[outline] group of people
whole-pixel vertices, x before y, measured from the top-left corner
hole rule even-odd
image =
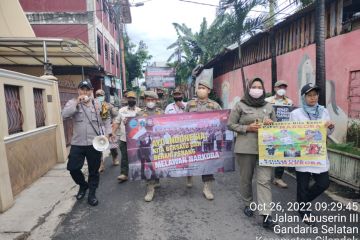
[[[199,81],[196,91],[197,98],[191,100],[187,103],[183,101],[183,92],[177,87],[173,92],[173,98],[174,102],[167,105],[159,104],[159,95],[163,96],[163,91],[145,91],[143,95],[143,109],[137,106],[136,94],[131,91],[126,93],[126,105],[119,109],[117,116],[113,118],[113,122],[111,127],[111,116],[103,114],[100,100],[92,98],[92,87],[89,81],[81,81],[78,87],[79,98],[70,100],[65,106],[62,113],[63,117],[72,117],[74,121],[74,130],[67,168],[75,182],[80,186],[76,197],[79,201],[84,198],[89,188],[88,203],[93,206],[98,204],[95,192],[99,182],[99,168],[101,164],[101,152],[96,151],[92,145],[92,139],[99,134],[106,135],[112,143],[118,141],[121,154],[120,174],[117,179],[121,183],[128,180],[129,165],[128,161],[125,125],[130,117],[141,116],[145,117],[158,114],[176,114],[186,112],[199,112],[220,110],[222,106],[208,97],[213,87],[206,81]],[[258,138],[258,131],[261,126],[270,124],[277,121],[274,110],[273,105],[293,106],[293,102],[286,96],[287,83],[283,81],[275,82],[275,95],[267,98],[263,80],[258,77],[250,81],[243,97],[232,109],[229,117],[226,131],[233,131],[236,135],[234,150],[240,173],[240,192],[245,206],[243,211],[246,216],[251,217],[255,214],[250,205],[253,201],[252,179],[256,176],[256,192],[258,205],[267,206],[258,211],[263,217],[263,227],[271,228],[276,225],[271,216],[270,204],[272,200],[271,187],[272,172],[275,171],[275,177],[272,183],[285,189],[287,185],[282,178],[285,168],[273,168],[259,165]],[[297,187],[297,201],[301,204],[309,203],[326,190],[329,185],[329,161],[325,167],[296,167]],[[329,135],[334,129],[334,124],[330,120],[329,114],[325,107],[318,104],[320,88],[312,84],[307,84],[301,88],[301,106],[290,113],[290,121],[324,120]],[[206,199],[213,200],[214,196],[212,189],[212,183],[215,179],[213,174],[202,175],[203,187],[203,193]],[[147,180],[146,194],[144,200],[148,202],[153,200],[156,188],[160,186],[160,179],[155,177]],[[81,171],[86,156],[88,164],[89,176],[87,182]],[[189,175],[186,179],[186,187],[193,187],[193,177]],[[150,159],[150,152],[143,152],[144,163]],[[298,211],[302,217],[311,215],[310,211]],[[315,184],[308,186],[311,178],[315,179]],[[225,136],[221,131],[221,138],[219,133],[219,140]],[[114,165],[118,164],[116,160],[112,160]],[[116,159],[116,154],[112,152],[112,156]],[[143,144],[150,144],[145,139]],[[308,220],[304,222],[311,224]]]

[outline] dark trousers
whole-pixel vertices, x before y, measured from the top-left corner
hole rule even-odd
[[[99,184],[99,172],[98,172],[100,165],[102,153],[94,149],[92,145],[88,146],[81,146],[71,145],[70,153],[68,157],[67,170],[69,170],[72,177],[76,184],[80,185],[82,187],[88,186],[91,189],[96,189]],[[86,157],[88,165],[88,170],[89,174],[88,181],[87,183],[81,170],[84,164],[85,158]]]
[[[202,175],[202,180],[203,182],[214,181],[215,179],[213,174],[208,174],[210,175]]]
[[[302,203],[308,203],[312,201],[317,197],[323,193],[329,186],[330,182],[329,180],[329,176],[328,172],[325,172],[318,174],[306,172],[300,172],[296,171],[297,189],[297,202]],[[315,181],[315,184],[310,187],[309,185],[311,176]]]
[[[275,174],[275,178],[280,179],[281,179],[284,173],[284,169],[286,168],[283,167],[275,167],[275,171],[274,169]]]
[[[128,176],[129,166],[128,160],[127,147],[127,142],[121,141],[120,139],[119,147],[120,145],[121,157],[121,169],[120,173],[125,175]]]

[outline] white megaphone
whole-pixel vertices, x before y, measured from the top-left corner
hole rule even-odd
[[[103,135],[99,135],[101,136],[97,136],[94,138],[92,143],[94,148],[98,151],[102,151],[101,152],[106,150],[109,146],[109,142],[107,138]]]

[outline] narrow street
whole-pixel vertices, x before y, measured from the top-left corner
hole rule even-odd
[[[101,175],[101,183],[98,193],[100,204],[96,207],[89,207],[85,199],[77,203],[54,234],[53,239],[57,240],[68,239],[142,239],[152,240],[157,239],[175,240],[198,239],[278,239],[285,238],[314,239],[317,235],[329,238],[315,238],[323,240],[338,237],[358,237],[360,234],[329,234],[321,235],[321,223],[316,224],[319,230],[319,234],[314,233],[294,234],[275,234],[261,226],[261,218],[257,216],[248,219],[242,212],[243,206],[239,192],[239,179],[238,172],[234,172],[216,176],[216,181],[214,186],[215,200],[210,202],[205,199],[202,194],[202,185],[200,177],[196,177],[193,188],[189,189],[185,187],[185,179],[178,178],[161,180],[161,188],[157,190],[153,202],[147,204],[143,199],[145,192],[145,183],[140,181],[118,184],[116,178],[120,168],[110,166],[111,162],[108,158],[106,171]],[[274,202],[280,202],[284,209],[288,206],[288,202],[294,202],[296,188],[295,179],[286,174],[285,179],[289,184],[289,189],[272,188]],[[340,211],[341,215],[346,216],[347,222],[338,223],[328,223],[329,226],[346,226],[359,228],[359,223],[349,223],[349,211]],[[305,223],[281,223],[281,226],[289,226],[293,229],[298,226],[306,227]],[[334,201],[324,194],[317,200],[329,203]],[[340,212],[324,211],[315,215],[336,215]],[[280,214],[296,215],[292,212],[285,211]]]

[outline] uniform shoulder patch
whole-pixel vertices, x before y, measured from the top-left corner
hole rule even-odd
[[[196,100],[190,100],[188,103],[189,107],[196,107],[197,103]]]

